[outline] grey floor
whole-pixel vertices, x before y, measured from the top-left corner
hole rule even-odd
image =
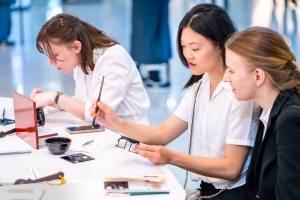
[[[86,3],[74,3],[62,4],[60,0],[32,0],[29,9],[24,10],[22,16],[20,11],[14,11],[12,15],[13,19],[12,34],[9,38],[17,43],[14,47],[0,46],[0,96],[11,97],[13,89],[29,97],[33,87],[40,87],[47,91],[62,91],[69,95],[74,95],[74,82],[72,78],[72,74],[63,74],[47,64],[47,57],[39,53],[35,47],[35,38],[42,24],[52,16],[61,12],[69,13],[75,15],[84,20],[103,30],[109,35],[117,40],[129,51],[130,47],[131,21],[131,6],[132,0],[95,0],[83,1]],[[245,29],[250,26],[263,26],[272,28],[282,34],[289,40],[291,47],[299,62],[300,56],[300,32],[298,28],[300,13],[300,1],[298,0],[298,8],[290,1],[286,8],[283,0],[275,0],[276,4],[275,7],[273,0],[229,0],[228,12],[236,24],[239,30]],[[151,124],[157,125],[161,123],[173,113],[179,103],[185,92],[182,88],[184,84],[190,76],[190,71],[183,67],[179,60],[176,50],[175,41],[178,24],[185,13],[194,5],[200,3],[210,3],[210,0],[170,0],[169,6],[170,16],[169,20],[171,33],[173,56],[170,61],[171,69],[171,87],[167,88],[146,88],[151,101],[151,107],[148,115]],[[167,146],[170,148],[185,152],[188,150],[187,134],[185,133]],[[169,166],[179,182],[183,184],[185,176],[185,171],[173,166]],[[199,183],[193,183],[189,180],[187,188],[196,188]],[[223,0],[217,0],[216,4],[223,6]],[[25,4],[31,1],[23,1]]]

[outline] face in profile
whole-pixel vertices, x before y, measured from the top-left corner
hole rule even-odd
[[[182,29],[181,38],[181,45],[183,54],[187,61],[189,66],[189,68],[194,75],[198,75],[215,70],[218,68],[221,60],[220,56],[219,47],[215,45],[208,39],[199,34],[189,27],[187,27]]]
[[[49,65],[53,65],[56,69],[64,73],[69,73],[74,70],[77,65],[78,67],[79,59],[79,52],[77,48],[72,45],[61,45],[50,43],[49,42],[53,57],[51,56],[51,52],[47,52],[47,47],[46,49],[44,45],[41,45],[45,53],[48,57],[48,63]]]
[[[247,61],[242,57],[232,51],[228,49],[226,49],[226,62],[227,68],[223,78],[224,81],[229,82],[232,88],[232,92],[234,93],[236,99],[241,101],[243,100],[247,100],[252,99],[257,87],[256,84],[256,76],[255,71],[250,69],[247,64]]]

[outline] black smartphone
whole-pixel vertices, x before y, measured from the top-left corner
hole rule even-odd
[[[65,130],[71,134],[77,134],[84,133],[95,132],[104,131],[105,129],[105,127],[100,125],[95,125],[93,130],[92,128],[92,125],[87,125],[89,126],[84,126],[70,127],[66,127]]]

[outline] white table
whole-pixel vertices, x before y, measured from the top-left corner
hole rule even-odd
[[[8,146],[7,141],[11,140],[19,147],[23,146],[31,148],[31,153],[27,154],[5,155],[0,155],[0,182],[3,186],[0,187],[0,192],[1,200],[8,199],[40,199],[42,196],[42,200],[62,199],[66,200],[70,199],[74,200],[91,199],[164,199],[176,199],[181,200],[185,199],[185,192],[174,176],[166,165],[155,165],[148,160],[137,154],[130,152],[126,149],[116,147],[117,141],[121,136],[107,129],[103,132],[99,132],[71,135],[65,131],[65,127],[70,126],[75,126],[86,125],[85,123],[66,112],[58,111],[52,108],[47,108],[45,126],[41,129],[50,133],[58,132],[58,136],[68,137],[72,139],[72,144],[70,149],[77,144],[82,144],[90,139],[94,139],[94,149],[96,152],[90,153],[82,152],[88,155],[95,158],[95,160],[77,164],[73,164],[60,158],[62,155],[52,155],[45,146],[37,150],[33,148],[16,136],[8,136],[4,138],[0,138],[0,148]],[[153,195],[131,196],[115,197],[105,196],[103,188],[103,177],[111,175],[127,176],[138,175],[155,175],[166,176],[170,187],[170,194],[165,195]],[[25,167],[30,167],[38,173],[38,177],[50,175],[60,171],[64,172],[67,184],[59,186],[52,186],[45,184],[39,184],[9,185],[19,178],[26,179]],[[4,106],[6,110],[6,118],[14,118],[12,99],[0,97],[0,112],[2,113]],[[0,126],[0,131],[7,131],[14,127],[14,125]],[[65,155],[75,153],[71,151],[67,151]]]

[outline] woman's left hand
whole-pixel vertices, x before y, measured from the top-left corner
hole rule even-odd
[[[171,150],[168,149],[162,146],[150,145],[152,146],[146,145],[136,145],[133,149],[135,152],[148,159],[155,164],[159,165],[160,164],[166,164],[170,162],[171,158]]]

